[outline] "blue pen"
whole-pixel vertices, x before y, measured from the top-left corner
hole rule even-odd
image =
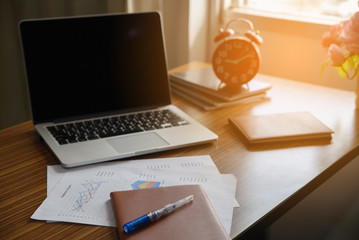
[[[176,208],[178,208],[182,206],[187,203],[191,202],[194,198],[194,197],[195,196],[191,195],[178,201],[172,204],[169,204],[157,210],[151,212],[142,216],[123,225],[123,231],[127,234],[131,233],[136,230],[146,225],[159,219],[164,216],[168,215],[170,213]]]

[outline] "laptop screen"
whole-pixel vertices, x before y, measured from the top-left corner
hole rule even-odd
[[[166,105],[170,103],[170,95],[162,29],[159,12],[147,13],[94,16],[39,20],[28,20],[20,23],[20,32],[24,56],[34,123],[70,119],[82,116],[86,117],[137,109],[144,109],[156,106]]]

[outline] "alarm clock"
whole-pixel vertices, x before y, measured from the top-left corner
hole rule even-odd
[[[214,51],[212,59],[212,67],[215,74],[221,82],[226,84],[226,86],[239,87],[253,79],[259,70],[260,62],[260,52],[258,46],[262,44],[263,40],[260,36],[258,31],[254,30],[252,22],[246,19],[234,19],[227,23],[224,29],[220,29],[220,33],[214,38],[215,42],[219,42],[219,44]],[[251,28],[242,35],[229,28],[229,26],[235,22],[246,23]]]

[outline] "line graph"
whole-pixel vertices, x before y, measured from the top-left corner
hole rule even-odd
[[[82,186],[79,192],[78,193],[78,197],[73,205],[73,211],[78,211],[85,212],[85,208],[84,210],[85,205],[89,203],[94,197],[97,192],[104,182],[102,181],[85,180],[81,185]]]

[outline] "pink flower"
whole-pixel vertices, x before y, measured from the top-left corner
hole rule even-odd
[[[338,39],[342,31],[343,23],[342,21],[342,23],[334,25],[331,27],[329,32],[325,32],[323,35],[322,39],[322,43],[323,47],[327,48],[333,43],[338,43]]]
[[[330,63],[334,66],[339,67],[338,70],[343,77],[343,75],[351,79],[359,74],[359,11],[352,16],[349,20],[343,21],[338,24],[333,25],[328,32],[324,33],[322,37],[322,45],[328,52]]]
[[[340,22],[340,23],[332,26],[329,32],[324,33],[322,37],[322,44],[324,48],[329,48],[332,44],[336,44],[340,47],[348,50],[352,54],[359,54],[358,49],[359,51],[359,12],[356,12],[351,18],[350,20]]]
[[[358,11],[344,27],[343,31],[339,38],[339,41],[353,54],[359,54],[359,13]]]
[[[339,45],[332,43],[334,44],[331,44],[328,50],[328,54],[332,62],[333,67],[334,66],[338,66],[342,65],[345,61],[345,55],[343,49],[338,46]]]
[[[351,18],[352,24],[353,22],[353,27],[355,28],[358,33],[359,31],[359,12],[356,12]]]

